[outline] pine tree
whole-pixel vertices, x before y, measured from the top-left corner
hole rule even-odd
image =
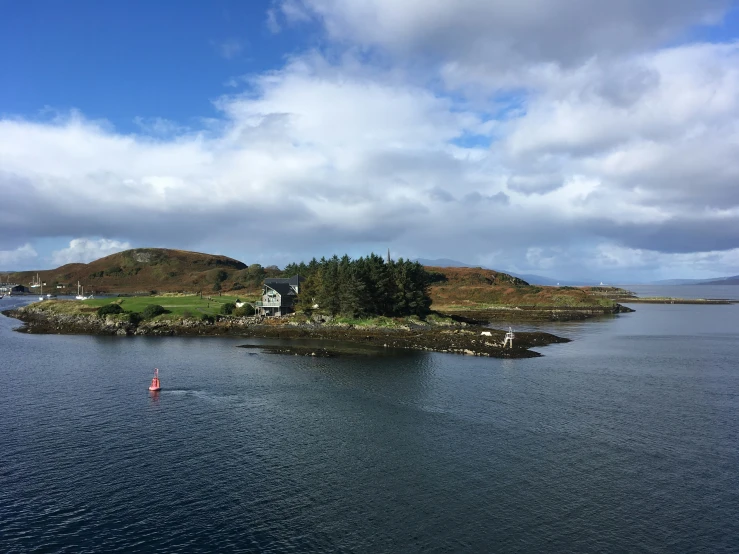
[[[322,272],[322,280],[319,295],[319,304],[323,310],[333,316],[339,315],[340,311],[339,284],[339,259],[334,255],[330,260],[325,262],[324,268]]]
[[[407,315],[424,315],[428,312],[431,302],[428,292],[430,276],[419,263],[401,259],[386,263],[382,257],[372,254],[368,257],[352,260],[346,254],[340,259],[335,255],[329,260],[322,258],[319,262],[314,258],[307,264],[290,264],[285,268],[293,274],[299,274],[305,279],[302,283],[297,305],[302,310],[307,310],[317,303],[321,311],[335,316],[340,314],[352,317],[368,315],[402,316]]]
[[[319,304],[319,297],[322,283],[321,278],[321,273],[319,270],[315,270],[308,275],[301,283],[299,293],[295,303],[295,309],[303,312],[312,310],[314,305]]]

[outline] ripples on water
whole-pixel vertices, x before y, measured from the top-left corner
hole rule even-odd
[[[637,306],[637,313],[586,323],[545,325],[546,330],[575,339],[572,343],[541,348],[544,357],[530,360],[497,360],[407,352],[329,359],[266,355],[235,348],[243,340],[212,338],[125,338],[24,335],[12,332],[13,321],[0,318],[0,552],[252,551],[257,552],[358,551],[362,552],[555,551],[734,552],[739,541],[736,515],[739,505],[737,414],[738,402],[739,306]],[[155,396],[146,391],[153,368],[159,366],[164,390]]]

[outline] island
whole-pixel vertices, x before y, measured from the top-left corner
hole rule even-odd
[[[295,346],[272,349],[277,352],[312,355],[315,349],[300,349],[300,340],[311,339],[362,344],[385,348],[398,348],[492,357],[533,357],[541,354],[530,349],[569,340],[543,332],[516,332],[512,343],[504,340],[508,329],[493,329],[488,326],[492,321],[510,324],[528,321],[582,319],[634,311],[589,288],[533,286],[511,275],[482,268],[451,268],[425,267],[414,261],[386,259],[375,254],[355,259],[345,256],[287,265],[284,269],[245,264],[227,257],[165,249],[133,249],[86,264],[71,264],[55,269],[10,276],[18,281],[40,278],[50,286],[73,289],[76,281],[92,294],[92,298],[44,300],[2,313],[24,322],[18,330],[26,333],[93,334],[127,336],[231,336],[293,340]]]

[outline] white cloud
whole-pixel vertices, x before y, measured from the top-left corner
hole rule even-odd
[[[0,178],[12,201],[0,205],[0,230],[7,221],[6,231],[35,236],[81,235],[102,230],[109,235],[151,239],[176,236],[185,241],[223,234],[222,224],[258,227],[264,219],[279,218],[282,231],[333,229],[376,235],[379,222],[392,218],[381,235],[412,224],[398,217],[428,210],[433,202],[424,191],[437,187],[452,190],[458,197],[477,190],[489,196],[501,191],[503,184],[491,184],[484,169],[490,158],[483,147],[460,148],[451,142],[464,134],[486,132],[483,119],[422,88],[367,76],[312,55],[297,59],[281,71],[255,76],[248,93],[222,98],[217,104],[225,115],[219,129],[155,140],[142,136],[117,134],[74,113],[67,119],[44,123],[8,119],[0,121]]]
[[[524,114],[508,122],[508,133],[497,146],[505,165],[514,173],[507,187],[522,192],[556,191],[546,196],[548,202],[564,194],[555,187],[561,174],[566,184],[576,177],[592,184],[577,206],[569,203],[563,209],[582,218],[599,218],[598,232],[627,246],[679,252],[721,249],[736,246],[739,234],[733,222],[739,213],[739,68],[739,43],[726,44],[699,44],[672,48],[620,62],[622,68],[629,65],[650,75],[649,84],[626,102],[603,92],[608,66],[590,63],[562,76],[556,85],[539,91],[528,100]]]
[[[405,57],[426,57],[471,68],[484,68],[490,73],[530,63],[553,62],[566,65],[577,64],[593,56],[609,56],[659,45],[673,38],[690,25],[717,23],[730,5],[727,0],[632,0],[521,0],[514,2],[507,0],[353,0],[286,0],[280,4],[285,12],[312,15],[324,25],[329,37],[341,41],[379,47]]]
[[[739,43],[727,44],[699,44],[666,49],[650,54],[622,60],[615,68],[608,63],[590,62],[570,72],[559,72],[527,101],[525,117],[518,120],[508,142],[513,155],[521,155],[538,151],[583,154],[606,149],[635,138],[655,142],[671,137],[695,138],[704,125],[713,128],[726,123],[726,117],[736,115],[739,104],[736,94],[739,84]],[[632,75],[641,84],[633,85],[627,79]],[[623,73],[624,83],[617,81],[618,72]],[[625,98],[626,88],[630,96]]]
[[[189,130],[188,127],[179,124],[173,121],[159,117],[153,117],[149,118],[138,116],[134,118],[133,122],[141,129],[142,133],[155,136],[168,136],[185,133]]]
[[[280,0],[278,3],[280,11],[289,23],[306,22],[310,20],[310,15],[309,11],[300,0]]]
[[[130,243],[107,239],[94,239],[78,238],[70,241],[68,247],[53,252],[51,256],[53,267],[56,267],[71,263],[86,263],[131,248]]]
[[[28,243],[27,243],[13,250],[0,250],[0,269],[5,270],[14,270],[26,265],[31,261],[36,260],[38,255],[35,249]]]
[[[566,277],[576,271],[653,270],[648,252],[660,252],[659,261],[684,270],[680,257],[739,248],[739,193],[735,184],[739,175],[739,57],[737,44],[691,44],[648,51],[650,44],[721,12],[721,2],[666,1],[609,3],[579,0],[503,2],[408,2],[307,0],[273,5],[274,25],[319,16],[332,36],[349,46],[328,58],[311,51],[290,59],[283,68],[229,81],[246,90],[216,100],[221,117],[194,131],[157,118],[138,120],[142,133],[127,135],[75,113],[46,122],[0,119],[0,187],[6,194],[0,209],[0,232],[21,242],[47,236],[113,236],[139,243],[167,246],[215,245],[204,249],[281,256],[391,248],[428,257],[458,257],[464,261],[492,259],[510,269],[538,269]],[[59,252],[57,260],[95,259],[105,248],[78,244]],[[360,45],[382,47],[395,56],[380,68]],[[576,22],[590,25],[582,35],[571,31]],[[495,96],[501,89],[516,85],[524,90]],[[439,77],[458,89],[452,94],[439,85]],[[730,266],[731,258],[718,256],[715,263]],[[419,67],[408,62],[419,52]]]
[[[596,248],[593,259],[596,266],[605,270],[614,268],[631,271],[646,270],[663,273],[666,279],[676,274],[689,275],[699,278],[710,278],[722,276],[729,274],[739,274],[739,248],[722,251],[710,251],[672,254],[646,249],[632,249],[609,243],[603,243]],[[669,273],[664,273],[665,268],[669,268]]]

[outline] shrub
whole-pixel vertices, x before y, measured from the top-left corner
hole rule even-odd
[[[168,312],[160,305],[147,305],[142,312],[142,316],[146,319],[150,319],[157,316]]]
[[[123,308],[118,304],[113,303],[107,305],[101,306],[97,311],[97,316],[102,317],[109,314],[119,314],[124,312]]]
[[[242,284],[238,282],[237,282],[233,284],[231,288],[233,290],[240,290],[245,288],[246,287]]]
[[[217,282],[213,285],[212,290],[215,291],[220,291],[221,289],[222,288],[220,283],[218,282]]]
[[[213,316],[206,314],[202,314],[201,319],[203,322],[210,324],[214,323],[215,320]]]
[[[436,283],[447,282],[448,280],[447,276],[443,273],[432,271],[428,271],[428,280],[429,284]]]
[[[137,312],[130,312],[127,314],[128,318],[128,322],[133,325],[137,326],[144,319],[142,315],[143,314],[141,314]]]
[[[245,304],[245,305],[241,307],[234,310],[233,315],[239,317],[250,316],[254,315],[255,311],[255,307],[249,304]]]
[[[236,308],[235,304],[230,302],[222,305],[220,309],[220,313],[226,315],[231,315]]]

